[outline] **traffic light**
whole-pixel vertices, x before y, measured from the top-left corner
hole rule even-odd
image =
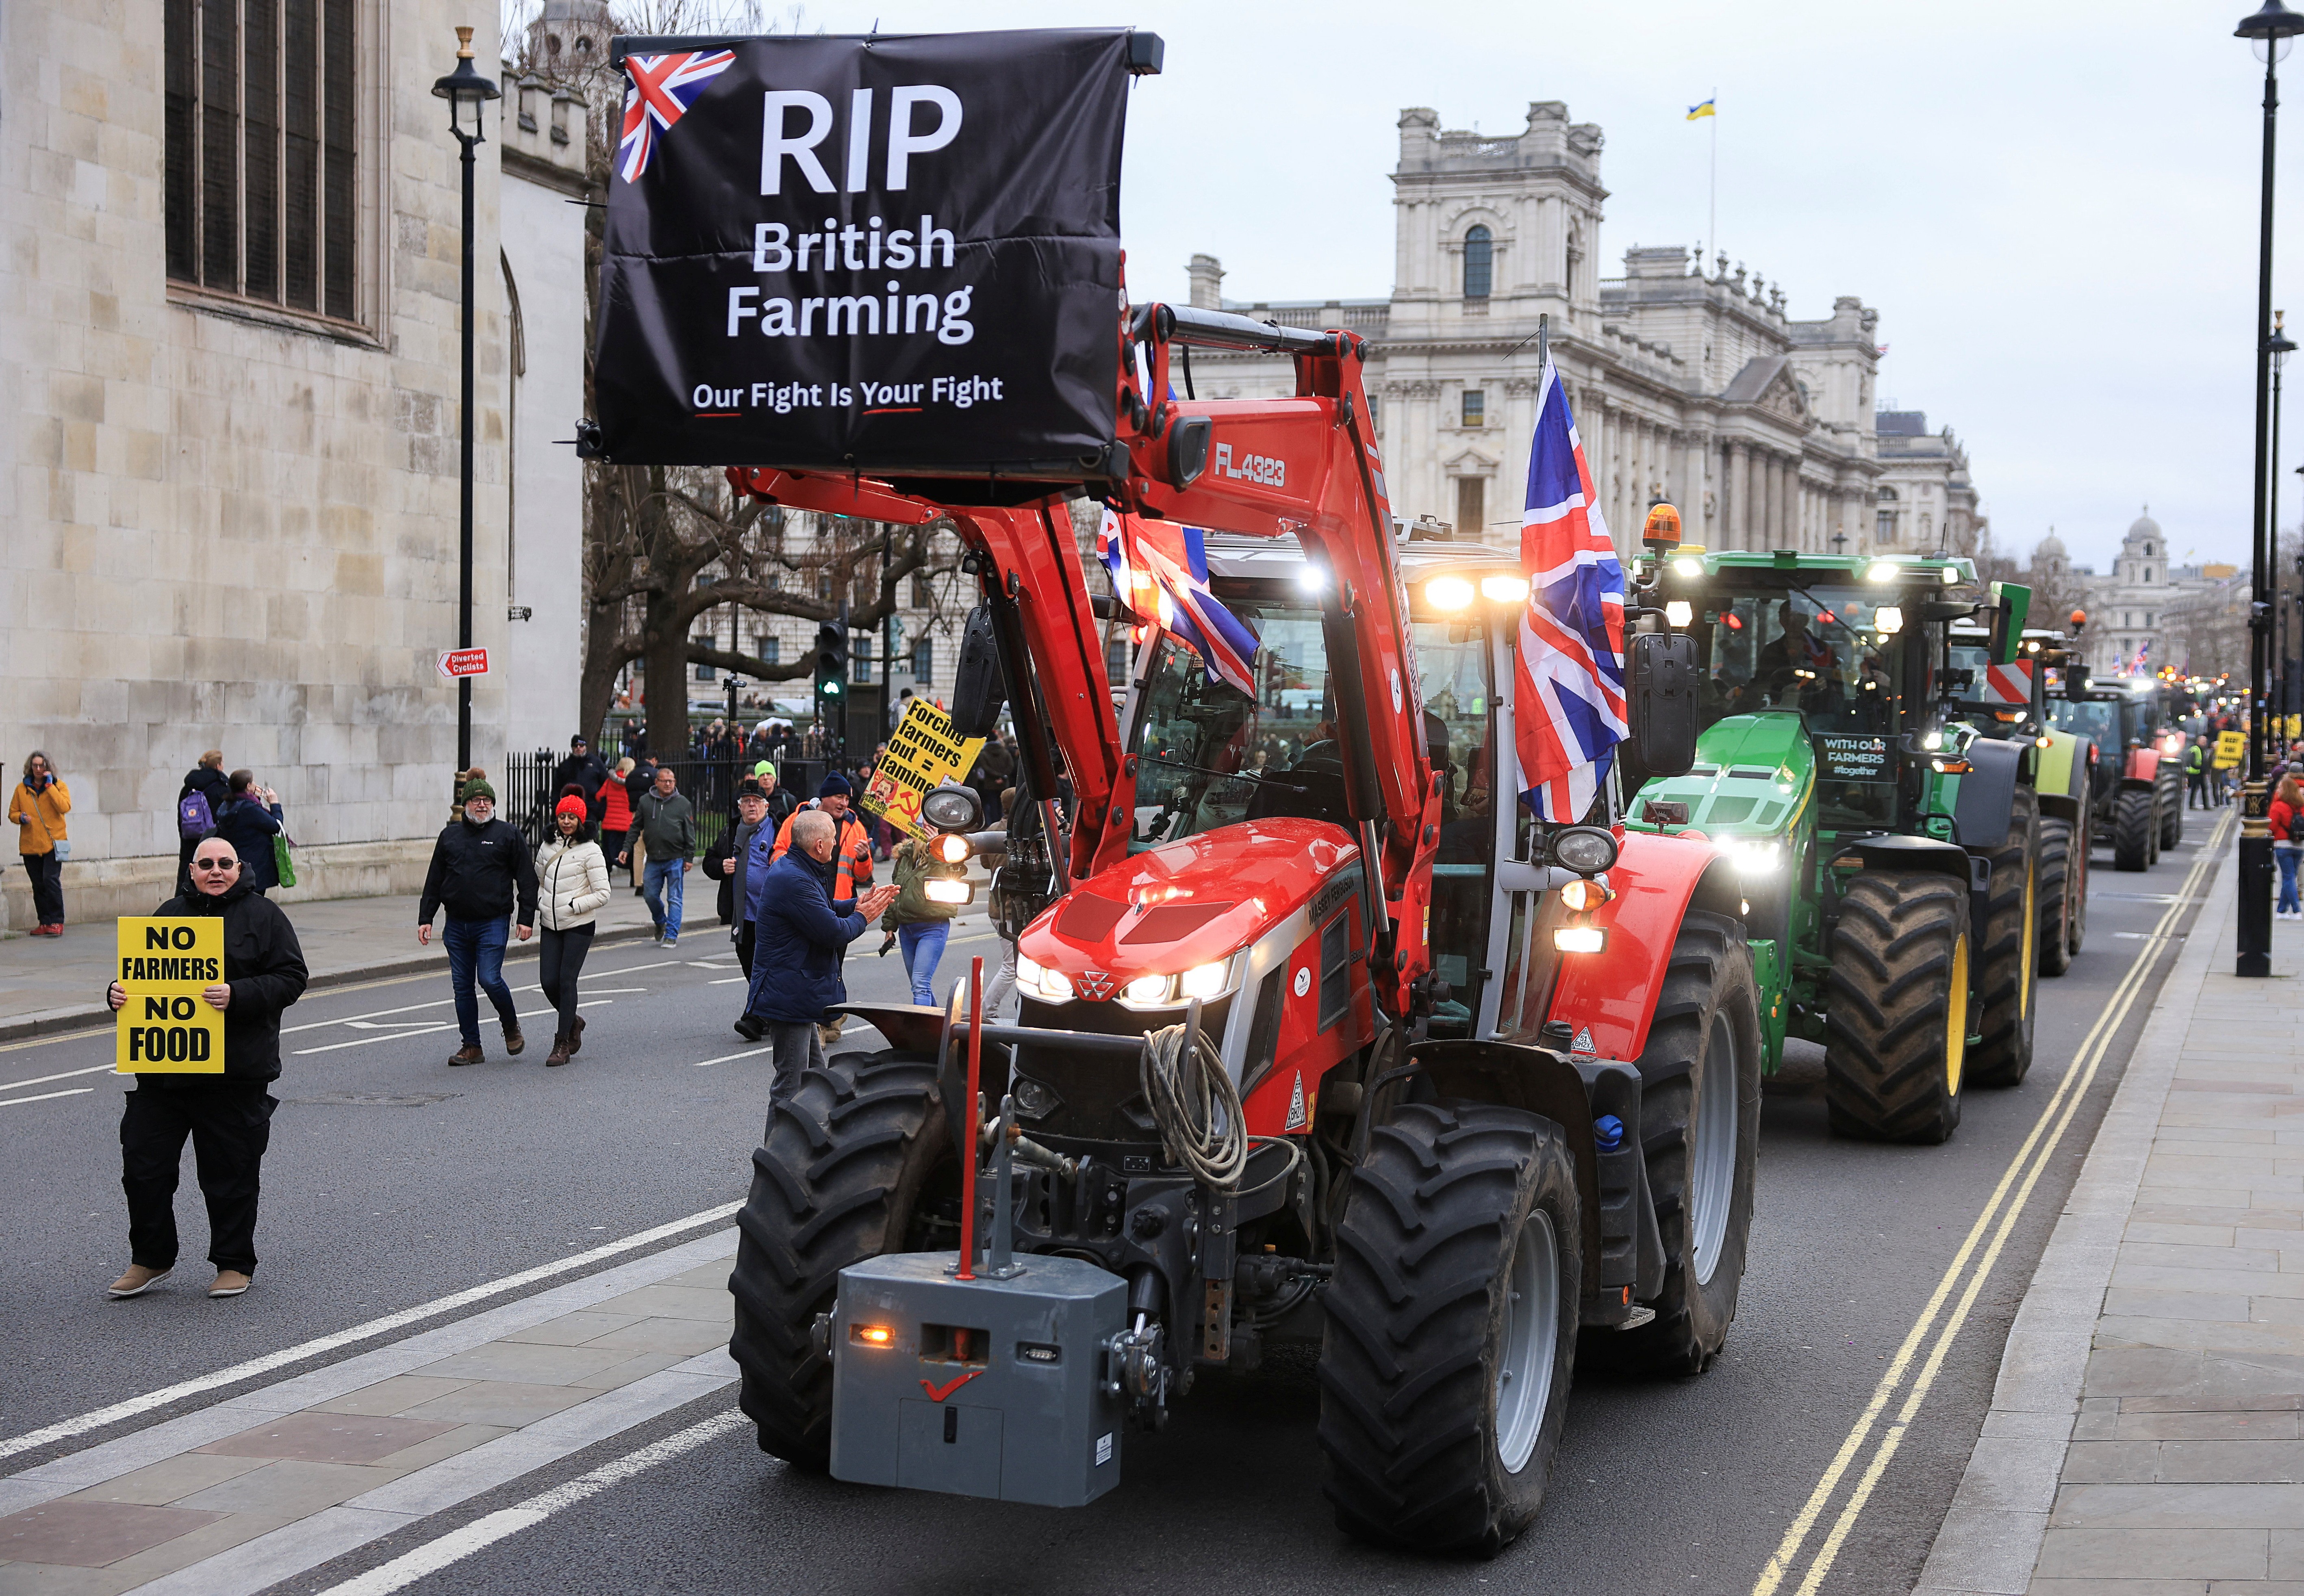
[[[815,662],[815,690],[819,698],[844,698],[849,669],[847,633],[845,628],[829,622],[820,623],[817,635]]]

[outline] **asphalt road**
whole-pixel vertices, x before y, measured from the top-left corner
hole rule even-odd
[[[1833,1140],[1825,1128],[1819,1050],[1800,1044],[1766,1091],[1758,1201],[1739,1320],[1715,1370],[1692,1381],[1579,1380],[1552,1492],[1537,1526],[1494,1562],[1424,1561],[1368,1551],[1334,1533],[1323,1499],[1311,1359],[1279,1352],[1255,1378],[1203,1380],[1162,1435],[1130,1438],[1125,1483],[1091,1508],[1067,1513],[851,1487],[796,1474],[755,1450],[746,1430],[720,1436],[409,1587],[419,1592],[826,1591],[1570,1590],[1747,1593],[1832,1458],[2065,1073],[2182,886],[2208,827],[2196,814],[2186,843],[2147,875],[2117,875],[2098,854],[2088,946],[2067,977],[2041,982],[2035,1066],[2019,1089],[1971,1094],[1958,1136],[1944,1148],[1885,1148]],[[465,1070],[445,1067],[453,1033],[428,1030],[449,1012],[436,978],[317,993],[294,1009],[266,1185],[257,1289],[232,1303],[199,1299],[205,1228],[188,1173],[178,1207],[188,1248],[176,1290],[115,1304],[100,1289],[126,1261],[115,1136],[118,1082],[105,1074],[43,1080],[108,1060],[108,1035],[0,1048],[0,1183],[15,1265],[0,1281],[0,1437],[11,1436],[739,1199],[765,1107],[764,1062],[727,1028],[739,1000],[725,941],[707,931],[668,951],[643,943],[601,950],[586,973],[588,1045],[567,1070],[542,1068],[550,1021],[531,1020],[529,1052]],[[1828,1592],[1903,1591],[1915,1580],[1981,1422],[2009,1321],[2177,942],[2158,950],[2133,1006],[1960,1329],[1936,1382],[1820,1586]],[[281,1587],[312,1592],[725,1409],[718,1397],[648,1424]],[[900,998],[902,972],[870,938],[849,964],[856,998]],[[997,945],[965,921],[944,972]],[[515,987],[533,982],[532,958],[509,964]]]

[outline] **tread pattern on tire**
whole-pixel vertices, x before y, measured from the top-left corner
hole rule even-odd
[[[2065,974],[2071,965],[2075,927],[2072,921],[2073,822],[2058,817],[2041,818],[2037,877],[2038,919],[2036,935],[2038,974],[2053,977]]]
[[[903,1229],[928,1167],[947,1147],[932,1058],[916,1053],[843,1054],[805,1072],[790,1096],[773,1106],[765,1145],[754,1150],[751,1192],[739,1217],[739,1249],[729,1284],[736,1309],[729,1351],[741,1371],[740,1405],[757,1425],[761,1449],[819,1472],[829,1465],[832,1364],[813,1345],[813,1318],[831,1307],[841,1269],[904,1244]]]
[[[1638,1064],[1643,1081],[1640,1116],[1642,1148],[1667,1266],[1664,1289],[1651,1306],[1656,1317],[1637,1329],[1594,1333],[1583,1344],[1588,1360],[1614,1371],[1692,1375],[1707,1371],[1719,1353],[1735,1313],[1752,1208],[1761,1099],[1757,990],[1742,925],[1729,916],[1691,910],[1675,942],[1647,1042]],[[1698,1089],[1695,1073],[1715,1014],[1724,1012],[1735,1031],[1739,1062],[1738,1166],[1728,1227],[1712,1281],[1699,1285],[1694,1278],[1690,1187],[1694,1151],[1691,1134]]]
[[[2010,832],[2001,846],[1986,855],[1993,866],[1987,893],[1987,920],[1973,938],[1971,958],[1975,962],[1978,1043],[1970,1048],[1964,1066],[1974,1083],[1992,1088],[2018,1085],[2032,1060],[2034,1012],[2030,989],[2037,978],[2037,958],[2026,958],[2026,930],[2037,936],[2038,883],[2035,874],[2032,926],[2026,926],[2024,891],[2028,873],[2037,868],[2039,844],[2036,792],[2019,786],[2012,805]]]
[[[1373,1133],[1339,1232],[1335,1274],[1325,1297],[1327,1326],[1319,1367],[1319,1439],[1330,1462],[1327,1492],[1343,1528],[1366,1539],[1401,1547],[1493,1554],[1528,1525],[1540,1503],[1572,1380],[1581,1283],[1580,1227],[1572,1158],[1562,1131],[1549,1120],[1500,1105],[1407,1103]],[[1501,1318],[1507,1246],[1532,1201],[1554,1204],[1563,1306],[1549,1404],[1534,1452],[1519,1476],[1504,1476],[1495,1453],[1493,1380],[1486,1352]]]
[[[2163,807],[2162,828],[2158,841],[2162,852],[2181,845],[2185,827],[2185,779],[2181,772],[2171,775],[2164,771],[2156,784],[2156,794]]]
[[[1944,1074],[1946,1004],[1957,938],[1969,933],[1968,886],[1946,875],[1867,872],[1858,874],[1843,890],[1829,979],[1825,1083],[1828,1114],[1836,1133],[1867,1139],[1935,1142],[1947,1140],[1959,1122],[1961,1094],[1948,1092]]]
[[[2141,789],[2127,789],[2115,794],[2113,812],[2113,847],[2115,868],[2123,871],[2141,871],[2149,868],[2156,853],[2156,839],[2154,834],[2153,794]]]

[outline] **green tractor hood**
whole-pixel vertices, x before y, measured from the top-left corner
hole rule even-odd
[[[1641,802],[1653,799],[1682,802],[1688,806],[1688,824],[1711,836],[1759,837],[1783,835],[1808,802],[1816,779],[1813,751],[1802,718],[1797,711],[1784,710],[1727,717],[1710,726],[1699,737],[1695,765],[1685,777],[1653,778],[1641,788]],[[1634,818],[1646,818],[1639,808]]]

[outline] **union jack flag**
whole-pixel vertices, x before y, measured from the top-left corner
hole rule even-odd
[[[707,83],[734,63],[733,50],[626,56],[626,67],[630,81],[618,150],[617,168],[625,182],[633,183],[647,168],[659,138],[683,116]]]
[[[1257,692],[1252,666],[1259,646],[1257,635],[1211,592],[1202,530],[1165,522],[1146,523],[1108,512],[1098,539],[1098,552],[1112,574],[1114,590],[1131,608],[1143,612],[1146,592],[1160,625],[1199,653],[1210,674],[1253,698]]]
[[[1589,810],[1613,761],[1615,744],[1626,737],[1623,574],[1604,521],[1580,437],[1555,367],[1547,360],[1541,378],[1521,542],[1522,563],[1530,585],[1515,662],[1516,742],[1527,802],[1546,821],[1576,822]]]

